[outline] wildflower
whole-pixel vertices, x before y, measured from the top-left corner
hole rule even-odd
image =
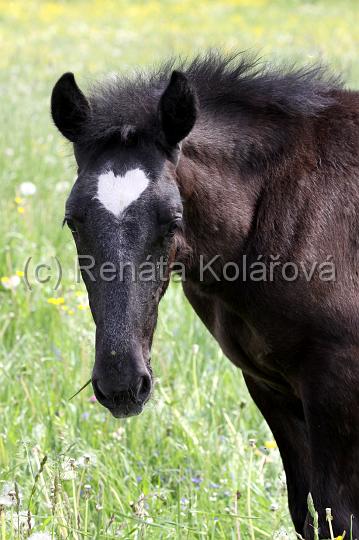
[[[212,482],[210,482],[209,487],[212,489],[216,489],[220,488],[220,485],[216,483]]]
[[[20,531],[26,528],[27,529],[30,525],[30,529],[32,529],[35,525],[35,521],[33,517],[29,517],[28,512],[26,511],[21,511],[18,513],[14,513],[12,517],[12,524],[15,530],[20,530]],[[11,515],[7,515],[7,518],[10,519]]]
[[[6,289],[14,289],[19,285],[21,281],[19,276],[15,275],[9,277],[8,276],[4,276],[0,279],[2,286]]]
[[[25,208],[22,206],[18,206],[17,211],[19,214],[24,214],[25,212]]]
[[[50,304],[55,305],[60,305],[64,304],[65,301],[63,297],[57,297],[59,298],[51,297],[46,301]]]
[[[270,441],[265,441],[264,446],[266,447],[264,448],[271,449],[276,449],[277,447],[277,445],[275,441],[273,440],[268,440]]]
[[[38,533],[34,533],[27,539],[30,540],[50,540],[54,539],[56,540],[54,536],[49,533],[45,532],[36,532]]]
[[[12,499],[7,495],[1,495],[0,498],[0,507],[4,508],[7,507],[11,506],[13,503]]]
[[[84,454],[84,455],[80,457],[77,461],[77,465],[80,467],[88,467],[90,464],[95,465],[96,463],[96,456],[91,454]]]
[[[81,418],[84,420],[88,420],[88,419],[90,415],[90,413],[86,411],[87,412],[82,413]]]
[[[289,536],[286,530],[282,527],[279,530],[274,533],[273,538],[275,540],[289,540]]]
[[[62,471],[62,476],[63,480],[72,480],[76,478],[76,464],[74,458],[69,458],[68,461],[63,464]]]
[[[69,309],[67,313],[69,314],[67,315],[73,315],[74,314],[74,310],[70,309]]]
[[[113,432],[112,436],[117,440],[121,440],[122,439],[124,434],[125,434],[125,429],[122,427],[119,428],[119,429],[114,432]]]
[[[89,399],[88,401],[92,403],[98,402],[97,401],[97,399],[95,395],[92,395]]]
[[[24,199],[18,196],[16,196],[14,200],[17,205],[24,205],[22,204],[26,201]]]
[[[21,195],[26,196],[30,196],[35,194],[37,190],[36,185],[31,182],[25,182],[21,183],[19,188]]]
[[[270,511],[275,512],[279,509],[279,507],[278,503],[274,502],[270,505]]]
[[[85,310],[89,308],[89,305],[87,304],[80,304],[77,306],[79,310]]]
[[[198,475],[196,476],[191,478],[191,480],[194,484],[198,486],[202,483],[203,479]]]
[[[193,344],[192,347],[192,354],[194,355],[198,354],[199,350],[199,345],[197,344]]]
[[[22,277],[24,277],[24,272],[22,271],[18,271],[20,270],[16,271],[16,275],[21,278]]]
[[[58,193],[63,193],[67,191],[70,187],[70,183],[67,181],[61,181],[63,182],[58,182],[55,186],[55,191]]]

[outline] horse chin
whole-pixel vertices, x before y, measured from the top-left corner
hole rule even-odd
[[[109,409],[109,410],[114,418],[119,419],[129,418],[130,417],[139,415],[143,410],[144,406],[144,404],[137,404],[130,407],[131,408],[125,407],[117,408]]]

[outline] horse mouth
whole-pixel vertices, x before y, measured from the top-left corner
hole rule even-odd
[[[131,405],[124,407],[107,407],[110,412],[114,418],[119,419],[123,419],[135,416],[137,416],[142,412],[144,408],[144,404],[132,404],[131,402]]]
[[[108,399],[102,391],[97,381],[95,380],[91,380],[97,401],[111,413],[114,418],[121,419],[139,415],[143,410],[145,405],[150,398],[151,393],[150,391],[144,400],[140,400],[131,395],[126,392],[121,392],[117,394],[116,399]]]

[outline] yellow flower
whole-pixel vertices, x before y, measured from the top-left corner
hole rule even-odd
[[[1,279],[1,283],[4,284],[9,283],[10,280],[9,277],[5,276],[4,275]]]
[[[275,441],[273,440],[269,440],[271,441],[265,441],[264,446],[268,449],[276,449],[277,447],[277,445]]]
[[[74,314],[74,310],[70,309],[69,311],[68,309],[68,315],[73,315]]]
[[[50,297],[52,298],[48,298],[47,302],[50,304],[55,305],[60,305],[64,304],[65,301],[63,297],[57,297],[59,298]]]
[[[16,275],[19,277],[24,277],[24,272],[22,271],[16,271]]]
[[[79,310],[85,310],[89,308],[90,307],[86,304],[80,304],[77,306]]]
[[[24,199],[18,196],[16,196],[14,200],[17,205],[22,205],[24,203]]]
[[[25,208],[21,206],[18,206],[17,210],[19,214],[24,214],[25,210]]]

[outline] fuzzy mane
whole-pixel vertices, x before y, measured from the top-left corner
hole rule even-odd
[[[255,114],[274,114],[290,117],[307,117],[316,116],[335,102],[334,91],[342,88],[343,84],[340,78],[331,75],[323,66],[319,65],[303,68],[292,66],[279,67],[264,63],[259,58],[243,53],[237,53],[226,56],[216,52],[211,52],[198,56],[191,61],[174,59],[167,61],[151,72],[139,71],[132,76],[115,76],[92,87],[89,98],[92,114],[83,134],[83,142],[93,143],[98,140],[119,136],[126,142],[134,133],[149,134],[158,126],[157,106],[161,95],[168,83],[173,69],[178,69],[184,72],[195,89],[199,99],[199,117],[214,114],[218,117],[231,118],[242,111],[249,111]]]

